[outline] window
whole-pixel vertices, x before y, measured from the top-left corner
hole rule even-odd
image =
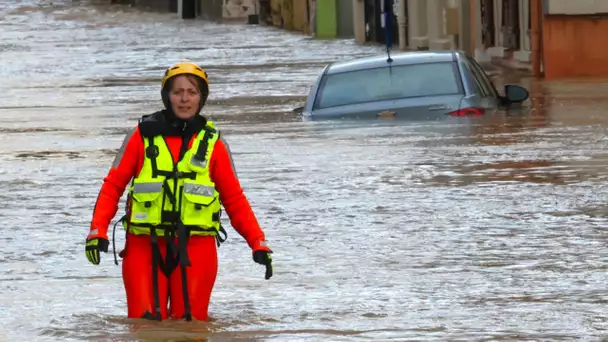
[[[385,67],[327,75],[322,82],[314,108],[318,109],[369,102],[417,97],[462,94],[460,79],[453,62],[443,62]]]
[[[469,64],[472,71],[477,81],[482,84],[484,96],[499,97],[493,85],[489,80],[487,76],[481,67],[474,59],[467,56],[466,59],[467,64]]]
[[[474,90],[473,93],[479,95],[483,97],[487,97],[491,96],[487,89],[481,82],[477,74],[472,65],[468,59],[464,59],[463,64],[468,72],[467,82],[469,86]]]

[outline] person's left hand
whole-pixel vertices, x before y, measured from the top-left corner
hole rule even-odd
[[[89,262],[95,265],[99,265],[100,261],[100,252],[108,252],[109,241],[104,238],[99,238],[94,238],[86,240],[85,249],[86,256]]]

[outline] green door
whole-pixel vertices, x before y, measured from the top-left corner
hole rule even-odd
[[[316,0],[316,36],[319,38],[333,38],[337,37],[337,0]],[[352,16],[352,10],[351,12],[351,18]]]

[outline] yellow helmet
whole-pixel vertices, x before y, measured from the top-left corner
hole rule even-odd
[[[162,84],[161,87],[165,87],[167,81],[171,78],[178,75],[184,74],[188,74],[193,75],[199,77],[202,81],[208,85],[208,76],[206,72],[202,68],[197,65],[193,63],[187,62],[182,62],[175,65],[167,69],[162,80]]]
[[[199,78],[201,82],[200,86],[201,100],[199,107],[199,113],[205,103],[209,94],[209,87],[208,76],[204,69],[194,63],[188,62],[182,62],[174,65],[167,69],[162,79],[161,88],[161,96],[164,104],[167,109],[171,108],[168,94],[170,89],[167,89],[168,81],[172,78],[178,75],[184,75],[182,74],[192,75]]]

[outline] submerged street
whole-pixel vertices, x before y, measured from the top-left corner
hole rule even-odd
[[[608,82],[579,80],[552,82],[532,79],[518,72],[500,71],[494,81],[500,93],[504,83],[516,82],[529,88],[531,96],[524,111],[471,119],[420,122],[394,121],[306,121],[294,113],[324,65],[333,61],[383,53],[385,47],[356,45],[352,40],[320,40],[268,27],[176,20],[175,15],[140,11],[125,6],[73,5],[71,1],[0,0],[0,221],[0,341],[77,341],[100,340],[182,341],[206,338],[210,341],[380,341],[403,339],[430,341],[463,340],[596,340],[608,334],[606,277],[608,250]],[[225,222],[229,238],[219,249],[220,268],[210,307],[211,323],[128,321],[120,267],[113,264],[112,249],[96,267],[87,262],[83,248],[98,190],[125,135],[142,115],[161,109],[160,80],[166,67],[181,60],[195,61],[207,69],[212,90],[203,114],[212,117],[229,143],[240,180],[273,249],[274,277],[266,282],[263,267],[254,263],[245,241]],[[124,231],[116,233],[118,250],[123,248]]]

